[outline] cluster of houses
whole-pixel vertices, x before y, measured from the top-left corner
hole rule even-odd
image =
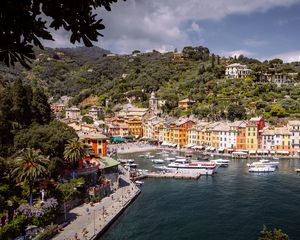
[[[63,121],[75,129],[83,143],[87,145],[93,152],[102,156],[106,156],[107,152],[106,145],[108,139],[112,142],[122,142],[128,140],[136,140],[140,139],[152,141],[159,145],[177,148],[191,148],[199,150],[204,150],[224,152],[229,153],[233,151],[242,151],[247,150],[251,154],[267,154],[300,155],[300,121],[289,121],[286,126],[276,127],[268,125],[263,118],[259,117],[246,120],[231,122],[226,121],[214,122],[210,122],[200,121],[192,116],[178,119],[171,117],[162,117],[161,112],[161,103],[159,98],[152,94],[149,103],[149,108],[139,108],[129,104],[123,106],[123,109],[116,113],[114,117],[99,120],[98,116],[103,113],[102,108],[92,106],[88,114],[95,120],[93,124],[84,123],[80,121],[80,109],[73,107],[65,109],[66,113],[66,117]],[[188,99],[184,99],[178,103],[181,108],[185,109],[190,107],[194,102]]]
[[[294,73],[278,72],[270,73],[266,72],[268,73],[262,73],[259,75],[259,79],[256,79],[261,82],[265,82],[274,83],[278,85],[291,83],[293,79],[295,79],[298,75],[298,73]],[[232,63],[234,64],[227,65],[225,69],[225,78],[230,79],[246,78],[247,77],[251,75],[252,70],[245,65],[244,65],[237,63]]]

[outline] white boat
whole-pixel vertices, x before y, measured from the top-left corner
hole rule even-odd
[[[135,184],[138,186],[140,186],[144,184],[144,182],[140,181],[135,181]]]
[[[177,159],[176,161],[169,164],[168,165],[166,169],[169,171],[173,172],[182,173],[196,173],[204,175],[212,175],[216,172],[217,166],[218,165],[214,163],[204,162],[200,162],[194,161],[196,162],[191,162],[187,160],[183,159]]]
[[[263,164],[259,165],[257,165],[253,167],[251,167],[249,168],[249,172],[265,173],[270,172],[274,172],[276,169],[276,167],[272,166],[267,166]]]
[[[133,168],[137,167],[137,164],[133,163],[126,163],[125,166]]]
[[[230,161],[229,160],[219,159],[214,159],[216,160],[212,160],[209,162],[217,164],[219,167],[228,167]]]
[[[152,155],[147,154],[149,155],[145,155],[145,158],[154,158],[154,156]]]
[[[296,171],[294,172],[298,172],[296,173],[300,172],[300,169],[299,168],[294,170]]]
[[[170,161],[175,161],[177,159],[172,157],[168,157],[163,160]]]
[[[134,163],[134,160],[132,159],[118,159],[119,162],[123,164],[130,163]]]
[[[187,159],[185,158],[187,157],[178,155],[177,157],[176,155],[176,159]]]
[[[153,159],[152,162],[156,164],[163,164],[164,162],[164,160],[160,159]]]
[[[279,163],[278,161],[272,161],[272,162],[268,160],[263,159],[257,162],[249,163],[246,165],[249,167],[255,167],[255,166],[263,164],[263,165],[267,166],[276,167],[274,168],[278,167]]]

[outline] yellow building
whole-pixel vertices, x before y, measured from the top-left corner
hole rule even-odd
[[[255,122],[249,121],[246,125],[245,131],[246,139],[246,149],[250,151],[257,151],[258,149],[258,130],[257,126]]]
[[[139,118],[135,117],[124,120],[126,125],[127,123],[129,135],[136,136],[134,137],[139,138],[143,136],[142,120]]]

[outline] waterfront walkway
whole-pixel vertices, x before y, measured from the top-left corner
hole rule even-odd
[[[140,189],[136,187],[134,183],[130,182],[127,186],[119,188],[116,192],[112,194],[108,197],[102,199],[100,203],[96,203],[91,206],[91,204],[85,204],[81,206],[75,208],[70,211],[67,215],[75,216],[75,219],[69,224],[57,235],[52,239],[57,240],[76,240],[74,239],[86,240],[95,239],[103,234],[107,229],[115,220],[126,208],[140,193]]]

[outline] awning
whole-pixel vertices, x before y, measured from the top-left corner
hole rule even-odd
[[[217,149],[215,147],[211,147],[210,150],[213,151]]]
[[[195,146],[193,146],[192,149],[203,149],[204,147],[200,145],[201,146],[197,145]]]
[[[223,151],[226,150],[222,147],[221,147],[217,150],[219,151]]]
[[[271,149],[270,154],[275,154],[275,152],[276,151],[272,150]]]
[[[178,145],[176,144],[172,144],[172,147],[176,147]]]
[[[184,146],[188,148],[195,146],[191,144],[187,144],[187,145]]]
[[[279,150],[278,149],[277,154],[289,154],[289,151],[283,150]]]
[[[256,150],[249,150],[249,154],[256,154]]]
[[[168,143],[166,142],[164,142],[160,145],[163,146],[168,146]]]

